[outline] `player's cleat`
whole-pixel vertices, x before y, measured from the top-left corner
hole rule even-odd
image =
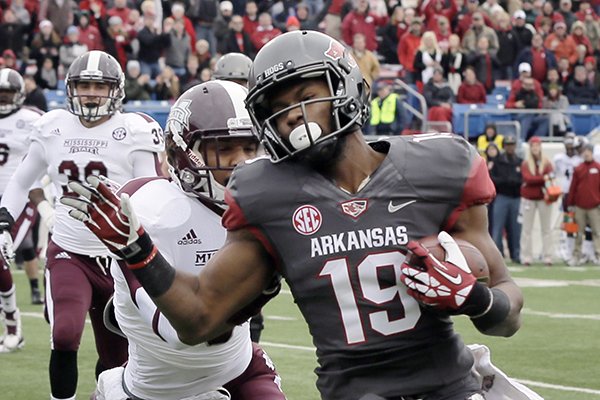
[[[38,288],[31,291],[31,303],[34,305],[40,305],[44,304],[44,301]]]
[[[14,351],[23,347],[25,343],[22,333],[20,315],[18,310],[13,313],[5,314],[5,323],[6,327],[4,340],[2,344],[4,352],[10,352]]]

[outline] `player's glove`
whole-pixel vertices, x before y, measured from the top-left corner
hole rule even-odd
[[[74,181],[68,183],[69,188],[82,197],[78,198],[64,196],[60,199],[61,203],[73,208],[68,212],[70,216],[84,223],[105,245],[110,251],[126,261],[130,268],[143,267],[136,264],[149,259],[157,251],[149,236],[145,232],[133,210],[130,202],[129,195],[124,193],[118,198],[114,192],[96,176],[91,175],[86,178],[87,184]]]
[[[0,210],[0,253],[7,264],[9,264],[14,261],[15,255],[14,246],[11,234],[12,228],[15,222],[13,218],[5,207],[1,207]]]
[[[492,300],[490,290],[483,284],[478,282],[472,273],[461,250],[453,238],[447,232],[439,232],[438,239],[446,254],[444,261],[437,259],[424,247],[419,242],[410,241],[406,247],[413,255],[409,263],[403,263],[401,267],[401,280],[409,288],[408,293],[421,303],[454,314],[465,314],[471,316],[475,316],[485,312],[490,305]]]

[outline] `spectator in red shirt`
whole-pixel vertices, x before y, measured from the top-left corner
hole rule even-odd
[[[582,245],[586,227],[588,224],[592,229],[592,233],[595,255],[594,264],[598,264],[598,257],[600,254],[600,163],[596,162],[593,156],[594,150],[593,145],[589,144],[583,147],[582,156],[583,162],[574,169],[571,183],[567,199],[567,204],[569,208],[574,210],[575,216],[575,221],[578,225],[579,229],[578,233],[576,237],[575,246],[572,259],[569,261],[569,265],[574,266],[581,263],[580,258],[582,251]]]
[[[584,65],[586,72],[588,81],[595,89],[600,94],[600,73],[596,66],[596,59],[592,56],[588,56],[584,61]]]
[[[585,26],[583,22],[579,21],[575,21],[571,27],[571,36],[576,44],[577,45],[584,45],[586,49],[586,55],[593,55],[593,48],[590,40],[587,36],[587,31]]]
[[[522,226],[522,232],[520,244],[521,254],[521,263],[526,266],[530,265],[533,259],[532,248],[532,231],[536,212],[539,213],[539,217],[542,233],[543,260],[548,265],[552,265],[552,252],[551,227],[552,205],[548,204],[544,201],[544,195],[543,188],[553,172],[553,167],[551,162],[542,152],[541,138],[533,136],[529,141],[529,150],[521,166],[521,172],[523,180],[520,192],[521,196],[521,206],[523,219]]]
[[[361,33],[365,36],[368,50],[372,51],[376,51],[378,46],[377,39],[376,28],[385,25],[387,21],[387,16],[380,17],[369,11],[369,0],[354,0],[353,9],[343,18],[341,28],[342,38],[345,43],[349,45],[353,43],[353,38],[356,33]]]
[[[573,65],[577,59],[576,44],[572,37],[567,34],[567,25],[563,22],[559,22],[554,24],[554,32],[548,35],[544,42],[544,46],[553,52],[557,59],[566,58],[569,60],[570,65]]]
[[[533,37],[531,47],[525,48],[518,56],[515,63],[516,66],[526,63],[532,67],[531,75],[540,83],[546,79],[548,70],[557,67],[557,62],[554,54],[543,46],[543,39],[540,33],[536,33]],[[514,78],[519,77],[519,72],[515,67],[514,72]]]
[[[259,25],[254,33],[251,37],[252,42],[254,46],[257,51],[261,49],[265,44],[282,33],[279,29],[274,27],[272,24],[272,18],[270,14],[266,12],[260,14],[259,19]]]
[[[252,0],[248,0],[246,4],[245,9],[245,13],[243,17],[244,27],[244,31],[251,37],[259,26],[258,15],[258,7],[256,1]]]
[[[422,3],[420,8],[425,17],[427,30],[436,30],[437,28],[440,17],[445,17],[448,21],[452,21],[458,12],[455,0],[424,0]]]
[[[108,16],[118,16],[125,22],[129,20],[129,14],[131,10],[127,5],[127,0],[114,0],[114,7],[109,9],[107,12]]]
[[[107,17],[105,3],[101,0],[81,0],[79,4],[79,10],[88,10],[90,13],[90,24],[100,28],[100,21],[101,19],[105,20]]]
[[[400,63],[403,67],[405,72],[404,77],[405,82],[410,83],[415,83],[417,79],[414,66],[415,56],[421,42],[421,35],[422,24],[420,20],[416,19],[411,24],[409,31],[403,35],[403,36],[400,40],[398,47],[398,58]]]
[[[558,22],[564,22],[564,17],[559,13],[554,10],[553,4],[550,0],[543,3],[542,9],[542,13],[537,16],[534,24],[536,29],[539,30],[541,26],[541,23],[544,17],[550,18],[552,25],[556,24]]]
[[[542,106],[543,99],[535,89],[534,83],[536,82],[531,76],[523,78],[521,88],[515,92],[511,92],[511,96],[507,102],[507,107],[523,110],[531,110],[540,109]],[[520,122],[521,126],[521,133],[524,140],[533,136],[547,136],[549,128],[549,116],[540,114],[524,113],[518,115],[514,118]]]
[[[464,79],[458,90],[457,102],[463,104],[477,104],[486,103],[487,100],[485,87],[476,79],[475,70],[471,67],[467,67],[464,72]]]
[[[3,64],[3,68],[8,68],[16,70],[18,70],[17,61],[16,55],[12,49],[5,49],[2,53]]]
[[[516,94],[521,90],[523,85],[523,81],[531,77],[532,77],[532,72],[531,65],[527,63],[520,63],[518,69],[519,75],[518,79],[514,80],[511,85],[511,90],[508,98],[506,104],[506,108],[521,108],[515,106]],[[539,102],[537,108],[542,108],[543,90],[541,85],[538,81],[534,79],[533,82],[533,88],[535,92],[539,98]]]
[[[575,14],[578,20],[583,21],[581,22],[585,21],[587,14],[591,15],[592,19],[595,20],[599,20],[600,18],[596,12],[594,11],[589,2],[581,2],[579,5],[579,9]]]
[[[447,49],[449,45],[449,39],[452,34],[450,23],[448,19],[443,16],[439,16],[437,19],[438,24],[434,30],[439,45],[442,50]]]
[[[101,34],[97,27],[89,24],[89,12],[85,10],[81,12],[79,19],[79,42],[86,45],[89,51],[96,50],[103,50],[104,48]]]

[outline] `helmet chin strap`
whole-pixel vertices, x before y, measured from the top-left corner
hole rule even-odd
[[[209,178],[212,190],[213,199],[217,201],[216,205],[224,209],[227,207],[224,201],[225,187],[215,180],[213,173],[209,171]]]

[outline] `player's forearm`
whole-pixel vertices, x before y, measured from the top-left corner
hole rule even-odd
[[[29,186],[26,186],[13,175],[8,184],[1,201],[0,206],[6,208],[14,219],[18,218],[25,207],[27,203],[28,198]]]
[[[521,325],[521,317],[520,315],[523,304],[523,298],[521,290],[511,281],[501,283],[493,287],[495,294],[504,294],[508,300],[510,306],[508,312],[501,320],[493,321],[493,324],[488,324],[482,328],[476,319],[472,320],[475,326],[484,334],[492,336],[496,336],[509,337],[515,334],[519,329]]]
[[[1,200],[0,207],[5,207],[15,219],[19,216],[27,204],[29,191],[39,179],[46,167],[44,160],[43,150],[38,142],[33,142],[26,157],[13,174],[8,183]]]
[[[203,299],[198,277],[193,275],[178,271],[170,265],[157,249],[153,253],[140,257],[126,260],[128,266],[161,312],[168,320],[176,331],[179,338],[184,344],[193,345],[210,340],[231,329],[230,325],[223,322],[218,323],[216,307],[207,305]]]
[[[153,300],[159,309],[168,320],[177,333],[180,341],[188,345],[193,345],[205,342],[215,338],[232,329],[232,325],[218,322],[215,317],[215,310],[206,305],[202,298],[199,287],[199,280],[198,276],[191,275],[177,270],[172,286],[163,295],[153,298]]]

